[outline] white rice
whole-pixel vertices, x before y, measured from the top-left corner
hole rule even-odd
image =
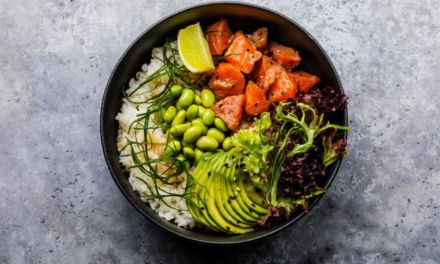
[[[145,182],[151,187],[155,184],[151,178],[136,168],[129,168],[135,164],[131,154],[131,147],[124,148],[128,143],[127,139],[134,141],[143,141],[143,134],[142,130],[128,129],[135,119],[136,120],[138,114],[144,113],[148,106],[146,103],[140,104],[134,104],[123,98],[123,103],[119,113],[116,117],[119,123],[119,127],[117,144],[120,155],[120,161],[129,172],[129,181],[142,200],[148,203],[155,212],[161,217],[176,224],[181,227],[188,228],[192,228],[195,223],[190,213],[188,212],[186,202],[184,198],[176,196],[161,198],[164,200],[154,199],[147,199],[151,192]],[[149,64],[144,64],[135,77],[130,80],[127,95],[131,92],[150,75],[163,65],[161,61],[163,48],[154,48],[152,52],[152,58]],[[133,101],[143,101],[157,94],[163,90],[168,79],[168,75],[164,75],[152,82],[146,84],[129,98]],[[167,143],[163,131],[159,128],[149,131],[150,139],[154,147],[147,152],[150,159],[156,159],[162,154],[164,148],[162,144]],[[186,175],[182,174],[183,182],[178,185],[162,185],[161,188],[168,192],[179,194],[183,194],[185,190],[186,180]],[[134,151],[140,151],[139,147],[133,145]],[[176,44],[174,41],[171,46],[176,48]],[[154,118],[150,117],[150,122],[154,122]],[[156,171],[161,170],[158,164]],[[165,204],[167,204],[172,205],[173,209]]]

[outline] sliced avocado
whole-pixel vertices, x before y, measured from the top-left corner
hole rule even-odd
[[[194,191],[196,183],[196,181],[193,176],[189,176],[188,179],[187,183],[187,187],[185,191],[187,208],[191,214],[195,221],[207,227],[209,227],[208,223],[207,222],[201,214],[200,210],[195,205],[194,199],[198,199],[195,192]]]
[[[240,222],[246,223],[249,224],[255,224],[255,221],[244,218],[240,215],[232,208],[226,188],[227,183],[226,182],[226,171],[227,170],[223,171],[222,176],[220,179],[221,185],[221,202],[223,206],[230,215],[235,219]]]
[[[203,163],[199,164],[193,174],[195,177],[196,182],[194,186],[193,192],[199,196],[193,195],[196,197],[192,201],[196,211],[199,212],[195,214],[199,216],[199,220],[210,228],[214,230],[219,232],[223,231],[211,217],[207,214],[205,194],[207,193],[206,185],[207,175],[207,171],[209,168],[209,164],[204,160]]]
[[[212,216],[213,220],[223,229],[227,232],[235,234],[242,234],[250,232],[254,230],[253,228],[248,227],[246,228],[240,227],[226,220],[218,209],[216,205],[215,198],[214,194],[216,190],[215,183],[216,183],[215,178],[215,176],[211,176],[211,178],[208,184],[209,188],[208,186],[207,205],[208,213]]]
[[[238,197],[234,194],[233,189],[234,177],[236,177],[235,172],[236,174],[235,166],[230,166],[228,170],[226,171],[225,176],[225,182],[226,192],[228,197],[227,200],[228,202],[235,211],[235,212],[248,221],[252,221],[252,222],[256,223],[257,220],[259,220],[259,216],[255,217],[248,213],[248,208],[244,209],[241,204],[238,203]],[[228,161],[224,162],[227,163]]]
[[[237,183],[239,189],[237,189],[237,191],[245,204],[250,207],[250,209],[260,215],[264,215],[267,214],[268,210],[267,208],[262,207],[254,202],[250,199],[246,190],[243,184],[243,178],[246,177],[242,174],[240,174]]]
[[[258,213],[251,209],[253,205],[252,206],[252,202],[246,203],[250,200],[244,200],[243,197],[247,197],[244,191],[241,191],[239,184],[241,180],[242,176],[242,170],[234,166],[231,166],[231,170],[235,171],[234,172],[234,177],[232,181],[231,182],[231,186],[233,193],[236,198],[236,200],[242,209],[247,213],[253,217],[257,219],[260,219],[261,217]],[[234,160],[234,155],[231,155],[227,161],[230,164],[237,164]]]
[[[203,216],[204,216],[211,226],[215,227],[220,230],[227,232],[227,230],[224,230],[212,217],[208,212],[207,205],[208,197],[209,195],[208,190],[210,179],[208,175],[208,172],[211,166],[210,161],[215,162],[216,158],[218,157],[214,157],[212,160],[208,158],[208,161],[204,161],[203,171],[200,172],[201,178],[199,182],[200,189],[199,189],[198,193],[200,194],[202,202],[200,203],[200,207],[199,207],[201,211]]]
[[[192,201],[188,201],[187,199],[187,207],[192,216],[195,221],[201,224],[206,227],[211,228],[210,224],[207,221],[201,213],[199,209]]]
[[[221,189],[221,177],[223,173],[224,169],[223,162],[224,164],[225,155],[219,155],[219,158],[214,161],[211,165],[208,174],[211,179],[210,183],[208,185],[208,190],[210,201],[213,200],[216,208],[208,205],[209,212],[213,218],[218,224],[226,229],[230,232],[234,233],[241,232],[247,232],[244,230],[233,230],[231,229],[244,228],[250,228],[251,226],[250,224],[246,225],[238,221],[238,225],[236,220],[231,217],[221,205],[221,200],[216,199],[221,197],[220,193]],[[218,217],[217,211],[219,213],[221,217]],[[224,225],[227,223],[229,225]]]
[[[222,177],[224,177],[225,168],[223,167],[218,170],[214,171],[215,175],[213,176],[215,181],[213,184],[214,184],[215,191],[214,192],[216,205],[223,217],[229,222],[239,227],[246,228],[252,227],[252,223],[246,223],[244,220],[240,219],[238,220],[232,216],[226,208],[225,208],[222,194],[223,184]]]
[[[268,208],[268,203],[265,197],[257,191],[253,184],[244,177],[243,178],[243,185],[248,196],[253,202],[260,206],[264,208]]]
[[[247,177],[241,169],[242,168],[237,168],[237,179],[236,183],[238,188],[233,189],[241,197],[241,201],[243,202],[245,206],[250,208],[254,212],[258,214],[267,214],[268,210],[267,208],[268,206],[265,197],[257,193],[252,183],[248,181]]]

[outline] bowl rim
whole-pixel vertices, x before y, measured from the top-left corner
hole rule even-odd
[[[307,37],[311,39],[328,62],[331,69],[335,74],[336,81],[340,88],[341,92],[345,92],[344,91],[340,78],[330,58],[318,41],[304,28],[296,22],[285,15],[279,12],[257,4],[232,1],[222,2],[224,1],[212,1],[212,2],[190,5],[184,8],[174,11],[160,19],[148,27],[134,39],[119,58],[112,71],[109,78],[104,91],[101,103],[100,116],[100,130],[101,144],[106,163],[112,177],[118,187],[132,206],[149,220],[161,228],[171,233],[180,238],[201,244],[214,245],[232,245],[248,243],[271,236],[290,226],[299,220],[308,213],[304,209],[301,213],[285,222],[267,230],[268,231],[258,236],[239,240],[223,241],[217,241],[205,240],[202,238],[192,237],[172,229],[153,218],[146,212],[139,207],[132,199],[117,178],[109,157],[107,146],[105,142],[104,131],[104,111],[107,100],[111,82],[114,77],[115,73],[120,66],[121,62],[134,45],[146,34],[155,27],[167,20],[181,13],[186,12],[199,7],[215,5],[235,5],[253,8],[266,12],[272,13],[287,21],[292,24],[304,33]],[[341,158],[336,161],[334,169],[328,179],[325,187],[326,191],[331,185],[340,168],[343,158]],[[309,213],[318,203],[326,193],[324,193],[312,201],[308,208]],[[348,125],[348,106],[342,112],[344,125]],[[343,136],[346,140],[348,131],[343,131]]]

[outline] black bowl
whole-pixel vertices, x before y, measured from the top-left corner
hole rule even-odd
[[[139,197],[131,188],[127,174],[118,160],[118,152],[116,144],[118,123],[115,118],[120,109],[122,101],[122,91],[128,87],[128,82],[140,69],[142,64],[149,60],[152,48],[158,46],[162,46],[167,38],[176,38],[178,30],[193,23],[200,22],[203,28],[221,18],[227,18],[232,31],[241,30],[249,33],[262,26],[269,27],[270,38],[282,44],[293,47],[298,50],[302,58],[301,68],[320,77],[323,83],[329,85],[342,92],[342,86],[338,76],[330,60],[322,48],[313,37],[295,22],[280,14],[262,7],[240,3],[209,3],[188,8],[166,17],[148,29],[130,45],[118,62],[110,78],[103,96],[100,125],[103,150],[109,169],[116,183],[127,198],[142,214],[156,224],[174,234],[192,241],[208,244],[235,244],[252,241],[274,234],[299,220],[306,213],[298,211],[290,220],[267,229],[236,236],[207,234],[183,229],[161,218],[145,203]],[[328,180],[325,188],[329,187],[338,170],[341,159],[328,168]],[[343,125],[348,125],[346,110],[335,117],[333,122]],[[318,203],[319,197],[310,202],[311,207]]]

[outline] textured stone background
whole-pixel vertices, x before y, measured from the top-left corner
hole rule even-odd
[[[253,2],[279,11],[297,21],[313,34],[328,52],[338,71],[350,100],[349,112],[353,130],[350,135],[351,155],[345,160],[331,189],[314,210],[297,224],[272,238],[254,244],[222,249],[207,248],[176,239],[150,223],[131,206],[116,187],[106,167],[101,150],[99,135],[99,111],[103,91],[111,70],[128,44],[148,26],[165,15],[196,2],[187,0],[160,1],[130,0],[93,1],[83,0],[56,1],[20,0],[14,1],[0,0],[0,178],[0,263],[273,263],[295,262],[300,263],[440,263],[440,144],[439,140],[440,122],[440,1],[394,1],[388,0],[358,1],[272,1],[262,0]]]

